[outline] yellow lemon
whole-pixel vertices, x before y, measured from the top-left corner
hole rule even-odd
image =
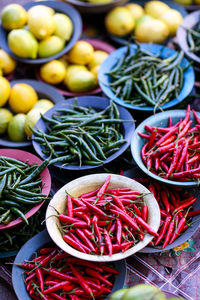
[[[169,30],[167,26],[163,21],[155,19],[151,19],[153,20],[146,20],[146,21],[139,24],[137,26],[134,33],[136,38],[139,42],[146,43],[152,42],[153,43],[161,43],[167,38],[169,34]]]
[[[26,11],[21,5],[12,3],[8,5],[3,8],[1,15],[2,26],[7,30],[9,30],[21,28],[26,24],[27,20],[27,13]]]
[[[24,58],[29,58],[34,59],[37,57],[38,47],[38,43],[32,33],[24,29],[14,29],[16,30],[12,30],[8,35],[8,44],[13,53],[18,56]]]
[[[72,75],[81,71],[85,71],[89,70],[85,67],[87,66],[81,65],[71,64],[73,65],[69,65],[66,70],[65,81],[69,81],[67,80],[72,76],[74,76]]]
[[[34,128],[38,120],[40,119],[42,113],[43,115],[47,110],[47,109],[39,107],[36,108],[34,108],[30,110],[26,116],[25,124],[24,125],[24,129],[27,136],[30,137],[32,136],[32,133],[31,128]]]
[[[33,107],[34,108],[43,108],[47,110],[48,110],[55,105],[54,104],[54,103],[48,99],[39,99]]]
[[[66,41],[69,41],[72,35],[73,31],[73,24],[71,20],[67,15],[61,13],[57,13],[53,16],[56,25],[54,34],[59,37]]]
[[[57,60],[59,61],[63,64],[65,68],[67,68],[69,64],[68,63],[67,58],[67,54],[64,55],[60,58]]]
[[[38,11],[46,13],[49,13],[50,15],[54,15],[55,12],[53,8],[43,5],[36,5],[32,7],[28,10],[27,14],[28,12],[28,17],[32,16],[31,15],[31,14],[38,13]]]
[[[27,113],[35,104],[38,100],[38,98],[37,94],[33,88],[29,85],[24,83],[18,83],[14,85],[11,90],[9,99],[8,101],[9,105],[13,112],[18,113]]]
[[[6,78],[2,77],[0,77],[0,107],[4,106],[4,105],[7,101],[9,97],[10,93],[10,86],[9,82]]]
[[[144,15],[144,11],[143,7],[138,4],[134,3],[130,3],[124,6],[131,12],[131,14],[135,21],[137,21],[140,17]]]
[[[0,49],[0,70],[1,68],[4,74],[8,74],[14,71],[16,67],[16,62],[7,52],[2,49]]]
[[[38,10],[37,14],[36,12],[31,14],[28,19],[28,24],[30,32],[34,35],[37,39],[42,40],[48,37],[53,34],[56,28],[56,24],[53,16],[50,14],[46,12]]]
[[[93,90],[96,86],[96,81],[95,77],[92,72],[91,72],[87,70],[81,70],[77,72],[71,72],[71,74],[69,77],[66,71],[66,76],[64,80],[64,83],[71,92],[78,92],[76,93],[83,92],[87,92]]]
[[[68,61],[71,63],[76,64],[80,64],[84,65],[89,63],[92,61],[94,53],[94,49],[92,45],[85,41],[80,41],[76,42],[72,49],[69,51],[68,56]]]
[[[96,81],[96,85],[98,85],[98,72],[100,68],[100,65],[97,65],[90,69],[90,70],[93,74],[95,77]]]
[[[65,41],[60,38],[60,37],[53,35],[43,40],[39,43],[39,46],[38,51],[39,57],[43,58],[48,57],[54,55],[63,50],[63,49],[65,45]]]
[[[148,1],[150,2],[146,2],[145,7],[144,5],[145,13],[154,17],[154,18],[158,18],[164,13],[171,8],[166,4],[164,2],[158,1]]]
[[[26,140],[26,136],[24,128],[26,116],[25,114],[19,113],[21,114],[16,114],[10,121],[8,124],[8,135],[10,140],[16,142],[22,142]]]
[[[57,84],[61,83],[64,79],[66,71],[65,67],[62,62],[61,62],[57,60],[53,60],[41,66],[40,71],[40,75],[43,80],[51,84]]]
[[[136,30],[137,26],[144,22],[154,19],[152,16],[148,15],[144,14],[146,15],[144,15],[139,18],[138,19],[136,22],[135,28]]]
[[[128,34],[132,32],[134,28],[135,24],[135,22],[130,11],[125,7],[117,7],[113,9],[106,15],[105,22],[105,26],[108,32],[115,35],[119,36],[123,36]]]
[[[101,50],[97,50],[95,51],[94,52],[93,59],[91,61],[88,66],[89,69],[91,69],[97,65],[99,65],[107,58],[108,54],[107,52]]]
[[[3,72],[1,68],[0,71],[0,76],[3,76]]]
[[[160,18],[160,20],[164,21],[167,25],[169,29],[170,33],[170,35],[176,35],[176,33],[177,29],[182,22],[183,19],[182,16],[179,11],[178,11],[174,9],[168,9]]]
[[[176,2],[182,5],[190,5],[194,2],[196,4],[200,4],[200,2],[198,3],[199,0],[173,0]]]
[[[0,134],[4,134],[6,132],[8,125],[9,121],[11,120],[13,116],[11,112],[7,109],[3,108],[0,108]]]

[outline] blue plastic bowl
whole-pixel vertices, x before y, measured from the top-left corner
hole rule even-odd
[[[73,33],[70,40],[66,43],[64,49],[58,53],[54,55],[44,58],[28,59],[17,56],[12,52],[8,45],[7,38],[8,32],[5,30],[0,21],[0,47],[5,50],[8,54],[17,60],[24,63],[31,64],[42,64],[44,63],[60,57],[69,51],[73,46],[79,38],[82,32],[82,21],[81,17],[79,13],[75,8],[70,5],[69,4],[56,1],[38,1],[34,2],[29,2],[23,5],[23,7],[27,10],[34,6],[39,5],[44,5],[52,8],[57,12],[65,14],[70,18],[73,24]]]
[[[111,77],[105,73],[110,72],[116,65],[118,61],[126,51],[127,47],[121,47],[109,55],[101,65],[98,74],[98,81],[101,88],[103,92],[106,96],[114,101],[120,105],[125,107],[131,109],[142,111],[153,111],[155,107],[151,106],[140,107],[125,103],[125,102],[114,94],[108,85],[111,81]],[[167,103],[162,106],[161,105],[162,109],[168,109],[178,104],[186,98],[191,92],[194,85],[195,79],[194,69],[190,66],[184,73],[184,81],[182,89],[180,93],[177,98],[173,99]],[[152,44],[141,44],[141,48],[149,51],[155,55],[161,51],[161,57],[166,58],[170,57],[176,53],[176,51],[162,45]],[[181,64],[186,67],[190,62],[184,57]],[[137,46],[131,43],[131,52],[134,53]]]
[[[34,258],[39,249],[40,249],[51,242],[53,242],[52,241],[47,231],[48,230],[45,230],[36,235],[27,242],[24,245],[18,253],[16,257],[13,265],[12,274],[12,281],[15,292],[19,300],[31,300],[26,290],[25,284],[23,279],[24,277],[24,270],[16,265],[16,264],[24,262],[25,260],[29,260]],[[111,292],[112,293],[118,290],[119,289],[123,288],[125,282],[126,274],[126,262],[124,259],[113,263],[114,264],[114,268],[121,274],[115,275],[115,280],[114,285]]]
[[[138,134],[138,132],[142,133],[146,133],[145,126],[147,124],[150,126],[163,127],[167,127],[168,125],[168,118],[171,117],[172,119],[173,124],[174,124],[180,120],[180,119],[185,117],[186,111],[184,110],[171,110],[163,112],[153,115],[144,120],[136,129],[132,138],[131,145],[131,152],[134,160],[140,169],[149,176],[153,178],[154,179],[166,184],[175,186],[184,187],[191,187],[198,186],[199,182],[197,181],[183,182],[168,180],[154,174],[147,169],[142,160],[141,155],[141,150],[143,146],[146,141],[146,139],[141,138]],[[190,119],[194,120],[193,115],[192,113]],[[200,118],[200,113],[198,113],[198,114]]]

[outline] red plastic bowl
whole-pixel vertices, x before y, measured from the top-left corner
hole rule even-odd
[[[94,50],[101,50],[107,52],[108,54],[112,53],[115,49],[114,47],[107,43],[99,40],[91,39],[84,39],[82,40],[86,41],[91,44],[94,48]],[[65,96],[72,97],[89,95],[93,95],[101,93],[101,91],[102,91],[100,87],[98,87],[95,89],[89,92],[75,93],[73,93],[67,90],[62,89],[62,85],[58,85],[56,86],[55,86],[60,93]],[[35,73],[36,77],[39,81],[43,81],[40,76],[38,68],[36,68],[36,72]]]
[[[9,157],[14,158],[21,161],[26,162],[29,164],[37,163],[40,165],[42,162],[42,160],[36,156],[31,153],[22,150],[14,149],[0,149],[0,156],[5,156]],[[42,189],[41,193],[46,195],[47,196],[48,196],[50,191],[51,185],[51,177],[48,168],[46,168],[41,172],[40,176],[42,180]],[[18,218],[5,225],[0,225],[0,230],[5,230],[23,223],[23,219]],[[45,200],[44,201],[38,204],[25,214],[26,218],[28,219],[38,211],[44,202]]]

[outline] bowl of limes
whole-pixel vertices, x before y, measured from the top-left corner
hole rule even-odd
[[[98,84],[97,76],[101,63],[106,59],[109,54],[115,50],[115,48],[109,44],[103,41],[92,39],[86,39],[77,41],[70,51],[59,59],[48,62],[36,68],[36,76],[38,80],[46,82],[55,86],[61,94],[72,97],[76,96],[85,95],[92,95],[100,93],[101,89]]]
[[[78,11],[68,4],[55,1],[38,1],[36,2],[29,2],[22,6],[18,4],[9,4],[4,7],[1,14],[0,33],[0,46],[13,57],[21,62],[35,64],[43,63],[61,56],[71,49],[75,42],[79,39],[82,29],[82,22],[81,17]]]
[[[45,83],[34,80],[17,80],[9,82],[6,78],[0,76],[0,145],[7,147],[16,147],[14,148],[30,146],[31,144],[30,138],[32,134],[30,127],[34,127],[37,121],[40,117],[42,113],[43,114],[55,104],[59,101],[63,101],[64,98],[56,89]]]

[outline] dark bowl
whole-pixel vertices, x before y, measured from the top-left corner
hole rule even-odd
[[[12,270],[12,283],[16,294],[19,300],[31,300],[26,290],[26,289],[23,278],[23,269],[16,266],[16,264],[24,262],[24,260],[28,260],[32,259],[35,255],[34,254],[41,248],[52,241],[49,235],[48,234],[47,230],[45,230],[40,233],[36,235],[27,242],[21,249],[17,255],[14,262]],[[125,282],[126,274],[126,264],[125,260],[121,260],[121,261],[114,262],[114,266],[116,270],[120,272],[120,274],[116,275],[115,276],[115,282],[113,288],[111,292],[112,293],[118,290],[119,289],[123,288]]]
[[[56,103],[64,100],[65,98],[53,87],[45,83],[36,81],[37,80],[20,79],[22,80],[15,80],[10,82],[10,86],[13,87],[15,84],[20,83],[24,83],[28,84],[34,88],[40,99],[44,98],[47,99],[48,99],[54,103]],[[6,147],[10,147],[17,148],[27,147],[31,145],[31,141],[17,142],[10,141],[7,135],[3,135],[0,139],[0,146]]]
[[[101,164],[97,166],[85,165],[80,166],[82,167],[71,165],[63,165],[60,163],[55,164],[52,166],[66,170],[80,171],[81,170],[89,170],[89,169],[102,167],[102,165],[106,164],[112,161],[118,157],[127,149],[130,144],[132,135],[134,131],[135,127],[134,121],[131,115],[127,110],[120,106],[118,106],[119,113],[122,120],[128,120],[132,122],[122,122],[122,129],[125,140],[126,138],[126,143],[123,144],[120,149],[109,157]],[[65,108],[73,104],[77,99],[77,105],[85,107],[91,107],[97,110],[102,110],[106,108],[110,104],[110,100],[102,97],[94,96],[83,96],[76,98],[71,98],[57,104],[45,113],[44,115],[50,118],[56,110],[60,108]],[[42,159],[45,159],[47,156],[42,153],[42,149],[39,143],[34,140],[34,134],[32,139],[33,146],[35,150]],[[44,121],[40,118],[36,124],[35,128],[43,131],[43,132],[47,131],[46,125]]]
[[[66,89],[63,84],[61,84],[55,86],[60,93],[65,96],[70,97],[80,96],[89,95],[95,95],[101,93],[101,89],[99,86],[93,90],[88,92],[74,93],[73,93]],[[110,54],[111,53],[115,50],[115,48],[109,44],[103,41],[90,39],[84,39],[93,46],[95,50],[101,50],[106,52]],[[44,82],[41,78],[39,73],[39,69],[37,67],[36,72],[36,76],[38,80]]]
[[[187,16],[187,12],[185,8],[181,5],[175,2],[175,1],[166,0],[162,1],[162,2],[166,3],[169,7],[178,11],[179,11],[183,18]],[[130,34],[123,37],[121,37],[108,33],[109,36],[112,40],[121,45],[126,45],[129,40],[131,36]],[[129,3],[136,3],[144,7],[144,6],[147,1],[143,0],[130,0]]]
[[[13,158],[19,160],[23,162],[26,162],[31,165],[35,163],[39,165],[42,163],[42,160],[36,156],[31,153],[24,151],[16,149],[9,149],[5,148],[7,149],[0,149],[0,156],[4,156]],[[48,196],[51,188],[51,177],[48,168],[46,168],[41,172],[40,176],[42,180],[42,188],[41,193],[46,195],[47,196]],[[0,230],[3,230],[11,228],[23,223],[24,221],[20,218],[18,218],[14,220],[5,225],[0,225]],[[32,207],[25,215],[27,219],[34,215],[40,208],[44,202],[44,201]]]
[[[166,184],[179,187],[183,187],[187,188],[194,187],[199,185],[199,182],[197,181],[182,182],[165,179],[161,177],[154,174],[147,169],[143,162],[140,154],[142,147],[145,143],[145,139],[141,138],[138,134],[138,132],[145,133],[146,131],[144,127],[147,123],[150,126],[163,127],[167,127],[168,119],[168,117],[171,117],[173,123],[178,122],[180,119],[185,117],[186,110],[169,110],[168,111],[162,112],[155,115],[153,115],[144,120],[136,129],[132,138],[131,145],[131,150],[133,158],[140,169],[145,173],[152,178],[165,184]],[[193,115],[192,113],[190,119],[194,120]],[[199,117],[200,117],[200,113],[197,113]]]
[[[110,76],[106,74],[112,70],[116,65],[118,61],[124,54],[127,48],[128,47],[124,46],[116,50],[108,56],[105,60],[101,65],[98,74],[98,78],[99,84],[103,92],[108,98],[113,100],[118,104],[127,108],[140,111],[146,111],[153,112],[154,108],[153,106],[138,107],[124,102],[121,98],[117,97],[110,88],[109,84],[111,80]],[[191,92],[194,85],[195,78],[194,69],[190,66],[184,73],[184,81],[182,89],[179,94],[177,98],[171,100],[167,103],[161,106],[162,109],[168,109],[178,104],[186,98]],[[143,43],[145,44],[141,44],[141,48],[149,51],[154,55],[161,52],[161,57],[166,58],[170,57],[177,52],[176,51],[162,45],[154,44],[147,44]],[[180,64],[186,66],[190,63],[185,57]],[[136,45],[132,44],[131,45],[130,49],[133,54],[136,49]]]
[[[32,7],[38,5],[44,5],[48,6],[52,8],[57,12],[63,13],[67,15],[72,20],[73,26],[73,33],[71,39],[66,44],[63,50],[56,54],[55,55],[44,58],[38,58],[34,59],[24,58],[17,56],[12,52],[8,45],[7,38],[8,33],[3,27],[0,21],[0,45],[2,49],[3,49],[10,55],[17,60],[24,63],[31,64],[41,64],[57,58],[63,55],[71,49],[75,43],[79,38],[82,32],[82,20],[80,15],[78,11],[74,8],[68,4],[57,1],[38,1],[34,2],[29,2],[23,5],[23,7],[27,10]]]
[[[199,64],[200,64],[200,57],[199,57],[194,53],[190,51],[189,50],[189,46],[187,40],[187,30],[184,28],[192,29],[197,23],[200,19],[200,10],[199,10],[192,13],[185,17],[182,23],[179,27],[177,31],[177,37],[178,43],[179,45],[188,57],[195,62]]]
[[[97,4],[89,3],[84,1],[72,0],[62,0],[69,3],[78,9],[81,13],[88,14],[96,14],[105,13],[110,10],[117,6],[124,4],[129,1],[127,0],[114,0],[108,3]]]

